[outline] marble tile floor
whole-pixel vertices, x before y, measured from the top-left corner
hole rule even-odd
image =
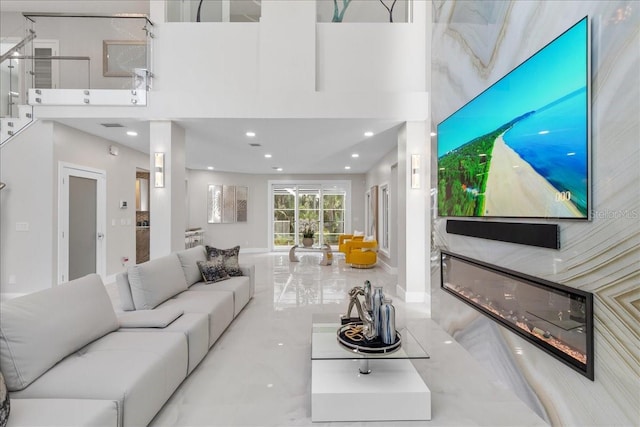
[[[287,252],[262,254],[241,254],[241,262],[256,264],[256,293],[253,299],[217,342],[194,372],[186,379],[151,423],[152,427],[177,426],[252,426],[341,426],[345,427],[368,426],[540,426],[548,425],[505,387],[489,378],[485,370],[458,344],[435,323],[426,317],[426,307],[421,304],[406,304],[395,297],[396,276],[388,274],[380,267],[367,270],[351,269],[338,254],[331,266],[319,266],[319,254],[303,254],[299,263],[289,263]],[[432,392],[432,421],[311,423],[311,371],[310,346],[311,314],[319,312],[340,314],[348,306],[347,291],[354,286],[361,285],[365,279],[384,288],[385,294],[395,299],[398,326],[407,325],[432,358],[413,362]]]

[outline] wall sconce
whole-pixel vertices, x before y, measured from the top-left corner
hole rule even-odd
[[[165,176],[164,169],[164,152],[156,152],[154,156],[154,187],[158,188],[162,188],[165,186],[164,181]]]
[[[411,189],[420,189],[421,186],[420,181],[420,177],[421,159],[420,154],[412,154],[411,159]]]

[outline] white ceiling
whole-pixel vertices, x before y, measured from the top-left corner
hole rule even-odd
[[[217,171],[264,174],[362,174],[369,170],[397,145],[397,128],[401,122],[364,119],[194,119],[175,121],[186,130],[186,168],[205,170],[211,165]],[[130,119],[60,119],[59,122],[78,129],[113,141],[149,154],[149,122]],[[113,128],[103,127],[101,123],[119,123],[125,127]],[[133,137],[126,135],[126,130],[135,130],[139,134]],[[254,131],[257,135],[252,138],[246,136],[247,131]],[[363,135],[367,130],[375,133],[370,138]],[[265,158],[264,154],[271,154],[272,158]],[[276,171],[275,167],[281,167],[283,171]],[[253,148],[252,143],[261,145]],[[358,153],[357,159],[351,156]]]

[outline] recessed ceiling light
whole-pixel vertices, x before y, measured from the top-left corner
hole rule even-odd
[[[346,171],[347,170],[350,170],[352,168],[349,166],[345,166]]]
[[[214,170],[214,167],[212,166],[208,166],[207,169],[210,170]]]
[[[267,158],[272,158],[272,155],[270,154],[265,154],[264,157]]]
[[[279,171],[283,171],[283,168],[281,167],[277,167],[276,170]]]
[[[246,134],[247,137],[255,137],[256,135],[256,133],[252,131],[247,131]]]
[[[136,136],[139,134],[135,131],[127,131],[126,134],[130,136]]]
[[[364,134],[365,137],[370,137],[374,135],[375,134],[371,131],[366,131]]]
[[[354,153],[350,156],[353,158],[358,158],[359,156],[359,154],[355,153]]]

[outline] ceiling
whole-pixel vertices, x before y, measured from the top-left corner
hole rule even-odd
[[[259,174],[359,174],[366,173],[397,145],[397,128],[402,122],[365,119],[190,119],[174,121],[186,130],[186,168],[205,171],[211,166],[217,171]],[[149,122],[132,119],[93,119],[58,119],[61,123],[124,145],[145,153],[149,153]],[[123,127],[104,127],[103,123],[117,123]],[[136,131],[138,136],[130,136],[125,133],[130,130]],[[256,133],[254,137],[247,137],[248,130]],[[373,132],[373,136],[365,136],[366,131]],[[266,158],[265,154],[270,154],[272,158]]]

